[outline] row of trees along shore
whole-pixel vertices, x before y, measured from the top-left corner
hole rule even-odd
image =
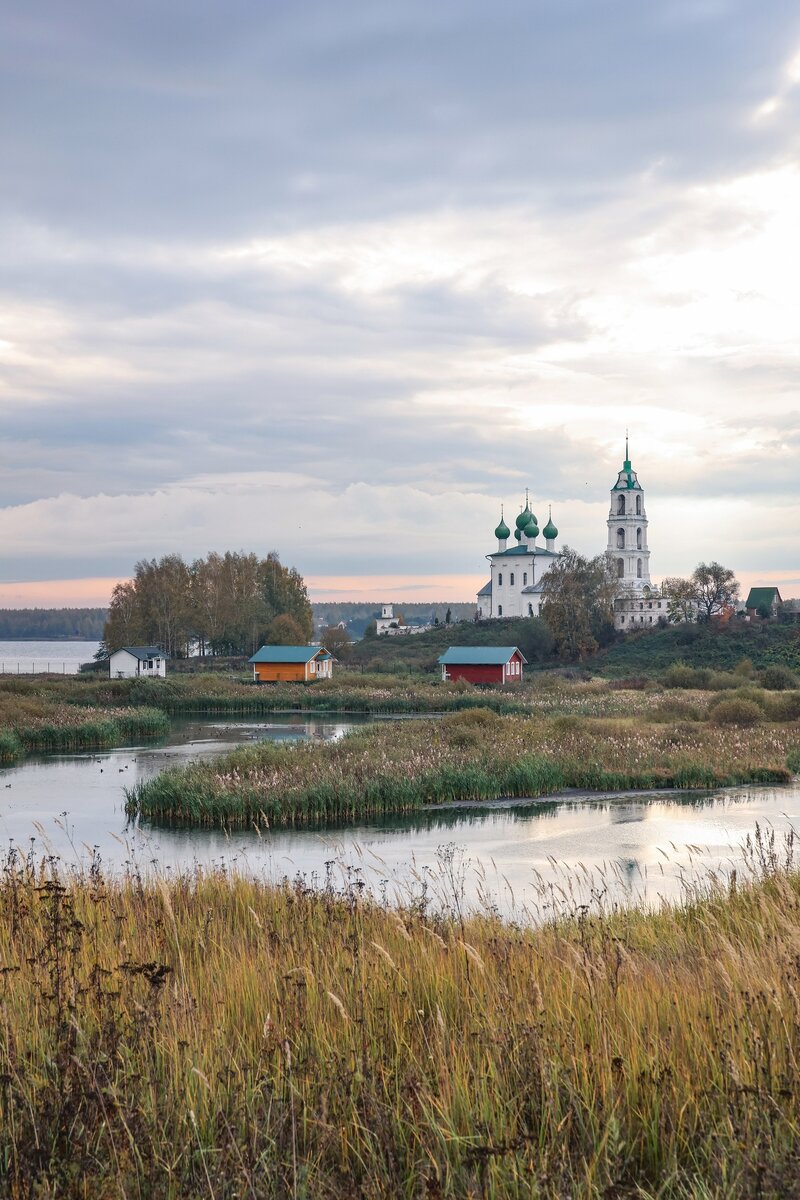
[[[188,565],[178,553],[137,563],[133,579],[115,585],[102,640],[109,653],[125,645],[159,645],[169,657],[184,657],[193,652],[204,655],[248,655],[265,643],[307,644],[313,634],[312,611],[303,577],[293,568],[283,567],[275,551],[262,558],[253,553],[236,552],[212,553]]]

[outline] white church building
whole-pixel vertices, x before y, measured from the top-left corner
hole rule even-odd
[[[608,522],[608,540],[606,550],[619,583],[614,615],[615,627],[622,631],[655,624],[667,614],[666,603],[660,591],[651,583],[648,526],[643,490],[629,458],[628,441],[626,436],[625,461],[612,487]],[[495,535],[498,543],[497,550],[487,556],[490,566],[490,578],[477,595],[477,619],[538,616],[541,609],[544,577],[560,555],[554,544],[559,532],[550,515],[541,535],[545,545],[539,545],[540,530],[526,493],[525,505],[515,520],[514,538],[517,544],[508,545],[511,534],[502,514]]]
[[[540,529],[526,493],[525,506],[516,518],[514,534],[516,545],[508,545],[511,534],[501,511],[501,520],[495,531],[498,544],[497,550],[487,556],[490,566],[491,578],[479,592],[477,598],[478,619],[539,616],[542,598],[542,579],[559,555],[554,543],[559,533],[550,516],[541,533],[545,545],[539,545]]]

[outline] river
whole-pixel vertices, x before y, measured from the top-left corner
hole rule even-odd
[[[88,864],[95,851],[108,870],[129,866],[168,874],[199,865],[254,872],[272,881],[300,877],[310,883],[360,887],[393,900],[418,900],[425,895],[437,904],[495,907],[506,917],[536,921],[556,908],[679,899],[706,873],[742,869],[741,845],[759,827],[781,836],[800,823],[800,785],[735,788],[712,793],[575,797],[454,807],[324,831],[232,832],[128,827],[124,810],[124,786],[151,777],[167,765],[209,755],[253,739],[339,738],[359,719],[277,714],[265,719],[189,719],[175,721],[169,739],[163,744],[101,752],[33,758],[0,770],[0,842],[37,855],[53,854],[70,864]]]

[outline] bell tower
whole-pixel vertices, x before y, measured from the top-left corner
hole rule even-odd
[[[608,521],[608,542],[607,551],[622,589],[628,592],[640,592],[646,587],[651,588],[648,540],[647,542],[648,522],[645,507],[643,490],[632,467],[629,455],[628,437],[626,431],[625,460],[610,494],[611,500]]]

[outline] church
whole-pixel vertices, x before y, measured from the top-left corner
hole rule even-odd
[[[625,459],[612,488],[607,526],[608,536],[606,551],[619,584],[614,613],[615,627],[622,631],[658,623],[659,617],[666,617],[666,602],[658,589],[651,582],[644,491],[632,466],[626,436]],[[548,521],[540,533],[545,545],[539,545],[540,529],[526,492],[525,504],[515,520],[514,545],[508,546],[511,533],[502,514],[495,532],[497,549],[486,556],[490,565],[490,578],[477,595],[477,619],[539,616],[542,602],[544,579],[561,553],[555,547],[558,531],[549,512]]]

